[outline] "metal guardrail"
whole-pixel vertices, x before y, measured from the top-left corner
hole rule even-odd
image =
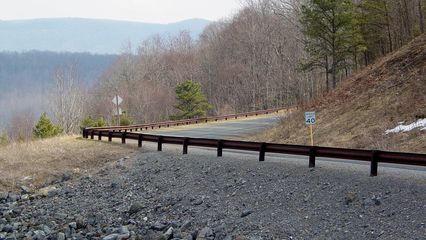
[[[278,113],[280,111],[291,111],[293,108],[275,108],[277,109],[272,109],[243,113],[227,115],[189,119],[173,121],[169,121],[154,123],[143,124],[124,126],[110,126],[106,127],[86,128],[89,129],[103,130],[124,131],[129,131],[131,132],[136,131],[141,131],[151,129],[176,126],[204,123],[217,121],[226,120],[236,119],[244,117],[249,117],[262,115],[266,115],[274,113]]]
[[[189,146],[213,148],[217,149],[217,156],[222,157],[223,153],[223,149],[229,149],[259,152],[259,161],[265,161],[265,153],[272,153],[309,156],[309,167],[314,169],[316,162],[316,157],[322,157],[370,162],[370,176],[378,176],[378,163],[387,163],[420,166],[426,166],[426,154],[407,153],[397,152],[390,152],[374,150],[346,149],[314,146],[294,145],[228,140],[224,140],[201,138],[192,138],[154,135],[132,132],[128,132],[134,129],[139,129],[154,126],[158,127],[165,126],[170,126],[171,123],[175,124],[180,123],[199,123],[200,119],[189,120],[159,123],[158,124],[138,125],[130,126],[126,128],[119,127],[103,128],[92,128],[83,130],[83,137],[93,139],[96,135],[100,141],[103,137],[107,137],[110,142],[115,138],[121,139],[122,143],[125,144],[127,139],[136,140],[141,148],[143,141],[152,142],[157,142],[157,151],[162,151],[163,144],[183,145],[183,154],[187,154]],[[214,120],[230,118],[230,116],[237,117],[234,115],[227,115],[229,116],[214,117],[203,119]],[[266,110],[265,114],[273,112],[278,110]],[[245,114],[239,114],[239,116],[245,116]]]

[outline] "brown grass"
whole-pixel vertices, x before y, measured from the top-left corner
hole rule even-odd
[[[396,127],[399,122],[411,123],[421,116],[426,116],[426,35],[422,35],[401,49],[379,60],[343,82],[335,91],[321,98],[317,99],[308,106],[304,106],[301,110],[295,112],[278,127],[255,137],[251,140],[296,144],[309,144],[308,128],[304,124],[304,111],[317,111],[317,124],[314,129],[316,145],[325,146],[344,147],[398,151],[405,151],[426,153],[426,132],[417,130],[406,133],[385,135],[385,130]]]
[[[98,168],[111,161],[117,160],[136,151],[136,148],[127,145],[123,146],[115,143],[106,145],[107,143],[103,142],[84,140],[75,136],[67,136],[24,143],[18,143],[0,147],[0,192],[5,191],[11,191],[15,190],[22,185],[26,185],[33,189],[44,187],[53,183],[67,174],[73,177],[89,173]]]

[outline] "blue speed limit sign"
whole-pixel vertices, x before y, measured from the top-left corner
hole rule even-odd
[[[306,125],[314,125],[316,123],[316,119],[315,112],[305,112],[305,121]]]

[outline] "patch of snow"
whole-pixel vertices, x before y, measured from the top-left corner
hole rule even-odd
[[[402,121],[402,123],[400,122],[398,126],[392,129],[386,130],[385,133],[387,134],[392,133],[407,132],[412,130],[418,128],[422,127],[421,131],[426,131],[426,118],[424,119],[420,119],[415,122],[408,125],[404,125]]]

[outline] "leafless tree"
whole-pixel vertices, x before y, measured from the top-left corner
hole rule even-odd
[[[84,116],[86,101],[86,96],[84,88],[81,83],[77,67],[77,64],[68,64],[64,66],[58,67],[54,74],[55,82],[53,87],[51,90],[51,110],[57,123],[63,128],[65,133],[69,134],[77,132],[81,121]]]

